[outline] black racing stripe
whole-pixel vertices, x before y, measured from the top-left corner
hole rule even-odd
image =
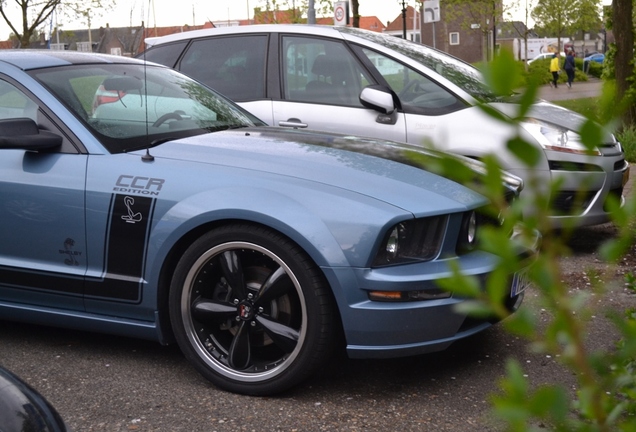
[[[59,275],[54,273],[40,272],[25,272],[24,269],[0,268],[0,280],[3,286],[14,287],[23,290],[39,290],[54,291],[58,293],[63,293],[81,295],[83,290],[84,280],[81,276],[75,277],[70,277],[67,275]]]
[[[98,281],[94,280],[87,280],[85,296],[90,297],[97,297],[123,300],[137,302],[141,301],[141,292],[149,230],[156,200],[152,198],[120,194],[112,194],[110,218],[105,241],[105,259],[104,278]]]

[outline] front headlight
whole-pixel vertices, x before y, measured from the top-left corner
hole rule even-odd
[[[590,155],[601,155],[601,153],[597,148],[589,149],[581,142],[580,135],[574,131],[559,126],[555,124],[550,123],[532,118],[520,123],[522,127],[533,136],[536,140],[544,149],[549,150],[568,153]]]
[[[382,242],[379,250],[373,262],[373,266],[377,267],[412,262],[433,260],[439,253],[447,222],[447,216],[435,216],[433,217],[422,218],[401,222],[389,229]]]

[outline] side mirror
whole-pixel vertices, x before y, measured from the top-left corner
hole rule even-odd
[[[63,140],[61,136],[39,129],[35,121],[29,118],[19,118],[15,119],[6,119],[0,120],[0,149],[19,149],[38,152],[36,151],[52,150],[61,146]]]
[[[377,85],[371,85],[364,88],[360,94],[359,99],[363,106],[377,111],[383,114],[392,114],[396,109],[393,92],[385,86]]]

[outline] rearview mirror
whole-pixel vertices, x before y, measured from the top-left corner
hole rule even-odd
[[[141,90],[143,86],[142,81],[136,78],[130,77],[112,77],[110,78],[106,78],[102,83],[103,88],[108,91],[115,91],[128,92],[132,90]]]

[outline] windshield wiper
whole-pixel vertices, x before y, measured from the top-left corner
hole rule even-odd
[[[205,129],[210,132],[215,132],[227,130],[231,130],[245,128],[249,127],[248,125],[242,124],[232,124],[228,125],[222,125],[206,127]]]
[[[135,147],[128,148],[123,151],[126,152],[131,152],[155,147],[167,142],[177,139],[177,137],[163,137],[165,138],[161,138],[154,140],[148,144],[146,144]]]

